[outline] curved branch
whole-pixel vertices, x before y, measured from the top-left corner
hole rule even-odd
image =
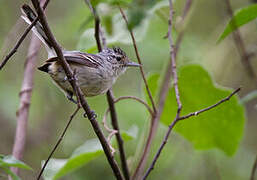
[[[144,105],[151,115],[152,117],[154,114],[154,113],[150,107],[146,102],[139,98],[134,96],[122,96],[118,98],[114,101],[116,103],[122,100],[129,99],[135,100],[136,101]]]
[[[154,113],[151,109],[148,104],[139,98],[134,96],[122,96],[118,98],[114,101],[114,104],[118,103],[120,101],[128,99],[134,100],[144,105],[151,115],[152,117],[154,114]],[[109,108],[105,111],[104,116],[102,121],[104,122],[105,126],[106,125],[106,121],[108,113],[110,112],[110,108]],[[110,130],[110,129],[107,125],[106,127],[107,131]]]

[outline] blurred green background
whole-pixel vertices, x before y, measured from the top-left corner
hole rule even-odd
[[[238,96],[243,97],[256,89],[256,82],[248,76],[246,71],[241,62],[241,60],[231,35],[220,43],[216,44],[218,39],[229,19],[224,0],[195,0],[186,21],[186,27],[185,34],[177,60],[179,66],[194,63],[202,65],[211,75],[216,84],[232,88],[243,87]],[[257,148],[256,118],[257,114],[256,107],[257,100],[253,99],[245,105],[246,113],[246,118],[243,138],[236,153],[230,157],[220,150],[214,149],[203,151],[195,150],[192,144],[176,133],[172,134],[166,147],[149,179],[198,179],[233,179],[238,180],[249,179]],[[46,74],[36,71],[30,113],[25,153],[23,161],[33,168],[33,172],[22,170],[21,175],[22,179],[34,179],[40,167],[41,160],[45,159],[56,142],[71,114],[77,108],[68,101],[59,89],[54,85]],[[11,154],[14,139],[16,124],[16,113],[19,103],[19,93],[23,76],[23,68],[30,38],[26,38],[23,44],[0,73],[0,154]],[[78,49],[83,50],[87,49],[91,52],[96,52],[93,47],[94,45],[83,39],[83,32],[93,27],[93,22],[88,8],[82,0],[76,1],[66,1],[56,0],[50,2],[46,12],[50,26],[60,44],[68,50]],[[162,9],[159,14],[147,15],[149,25],[145,27],[141,37],[138,41],[138,46],[145,70],[149,74],[163,72],[169,59],[169,49],[168,40],[163,38],[166,34],[168,28],[166,19],[168,15],[167,9]],[[137,145],[141,142],[148,128],[150,118],[143,106],[129,100],[116,104],[119,122],[121,130],[127,130],[136,125],[138,129],[138,137],[125,143],[126,153],[132,169],[134,168],[133,159],[140,149]],[[5,56],[13,46],[26,27],[20,16],[20,8],[23,3],[30,3],[26,1],[16,1],[0,0],[0,37],[1,59]],[[56,158],[68,158],[75,148],[88,140],[96,137],[88,120],[84,119],[81,110],[74,120],[66,135],[54,156]],[[66,180],[71,179],[79,180],[104,179],[114,179],[112,172],[103,154],[80,169],[62,178]],[[133,95],[145,99],[144,90],[141,76],[138,69],[130,68],[119,78],[113,88],[115,97]],[[257,33],[255,20],[239,29],[249,52],[256,52]],[[91,107],[97,114],[100,122],[107,107],[105,94],[91,98],[87,98]],[[166,131],[167,127],[160,124],[157,135],[153,144],[151,159],[159,146]],[[175,8],[175,28],[179,29],[179,21],[185,2],[176,0],[174,4]],[[112,44],[121,46],[130,58],[137,61],[131,44],[114,42]],[[233,0],[231,2],[234,10],[255,3],[249,0]],[[124,27],[115,26],[114,22],[110,31],[127,33],[126,38],[130,40],[129,34]],[[108,24],[108,18],[105,6],[101,4],[99,12],[104,22]],[[42,48],[38,60],[38,66],[46,59],[47,55],[44,48]],[[256,57],[252,57],[251,63],[255,70],[257,66]],[[113,13],[118,13],[116,9],[111,9]]]

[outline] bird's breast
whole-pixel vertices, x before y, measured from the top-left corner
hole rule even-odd
[[[74,71],[76,68],[76,74],[75,76],[78,84],[85,96],[94,96],[105,93],[109,89],[111,88],[116,79],[116,77],[109,73],[101,69],[97,68],[90,68],[90,67],[73,64],[70,64],[71,68]],[[73,90],[61,66],[56,65],[58,64],[54,64],[50,66],[49,67],[49,73],[54,81],[56,82],[58,86],[62,88],[65,91],[73,91]]]

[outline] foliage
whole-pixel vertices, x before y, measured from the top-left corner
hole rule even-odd
[[[257,18],[257,5],[255,4],[249,6],[238,10],[230,20],[222,34],[220,36],[218,40],[218,42],[220,42],[224,39],[231,33],[237,29],[245,24],[246,24],[252,21]]]
[[[70,158],[66,159],[50,159],[50,160],[43,175],[44,175],[45,180],[55,180],[60,178],[71,172],[76,170],[85,165],[91,161],[95,159],[104,153],[101,145],[98,139],[91,139],[89,140],[88,140],[83,144],[75,149]],[[138,130],[136,126],[133,126],[130,130],[121,132],[123,139],[125,142],[133,139],[136,138]],[[44,161],[41,163],[44,164]]]
[[[106,39],[107,44],[110,46],[118,44],[132,44],[132,40],[129,36],[128,31],[126,27],[126,25],[120,13],[121,12],[112,13],[111,11],[109,14],[105,14],[108,18],[104,18],[107,22],[103,23],[106,25],[104,28]],[[147,10],[146,15],[143,15],[141,9],[137,10],[136,8],[133,8],[133,13],[129,14],[134,17],[132,19],[138,22],[134,22],[130,21],[131,25],[133,28],[134,33],[136,41],[138,42],[142,40],[145,36],[147,32],[149,25],[151,19],[156,12],[162,8],[168,6],[168,2],[166,0],[158,3],[154,6]],[[91,28],[86,30],[83,34],[80,39],[77,47],[79,50],[83,50],[89,52],[94,52],[97,48],[96,49],[96,44],[94,36],[94,28]],[[100,13],[102,11],[101,8],[104,9],[109,8],[108,12],[112,9],[108,6],[100,6],[99,9]],[[138,16],[135,19],[134,16]],[[111,34],[107,33],[111,31]],[[137,14],[139,13],[140,15]]]
[[[237,97],[232,97],[229,102],[221,106],[206,112],[198,116],[182,121],[176,126],[175,131],[179,133],[192,143],[196,149],[204,149],[217,148],[223,151],[228,155],[233,155],[236,151],[243,134],[244,124],[245,118],[243,106],[239,104],[239,101]],[[216,103],[221,99],[229,95],[233,91],[222,88],[224,87],[215,86],[209,74],[200,65],[188,65],[179,69],[179,87],[182,104],[183,104],[182,115],[186,115],[204,108]],[[174,89],[172,87],[166,99],[165,105],[161,119],[161,122],[168,126],[172,122],[175,117],[177,104],[176,103]],[[152,92],[156,95],[159,85],[158,81],[159,81],[160,74],[154,74],[148,78],[148,82],[150,85]]]
[[[4,156],[6,155],[0,155],[0,169],[3,169],[4,172],[9,175],[14,179],[12,180],[20,180],[20,178],[14,173],[10,170],[10,167],[15,167],[24,169],[28,170],[32,170],[33,169],[21,161],[16,159],[14,156],[8,155]]]
[[[189,178],[197,172],[197,178],[201,179],[201,174],[210,175],[211,170],[217,166],[222,179],[247,179],[253,154],[251,148],[240,145],[246,120],[243,105],[256,97],[256,92],[254,91],[239,102],[238,97],[234,97],[229,101],[212,110],[178,123],[174,130],[181,136],[173,136],[167,146],[167,154],[162,154],[159,160],[158,170],[154,172],[157,177],[181,179],[188,174]],[[247,92],[249,81],[242,82],[243,70],[238,71],[239,66],[231,52],[230,47],[215,46],[211,43],[217,40],[217,28],[223,20],[224,16],[219,17],[217,11],[221,9],[222,3],[209,1],[203,4],[196,1],[194,10],[185,28],[185,33],[177,59],[179,67],[179,88],[183,105],[182,115],[199,110],[215,103],[230,94],[232,90],[216,85],[216,82],[227,87],[236,87],[243,84]],[[99,14],[108,46],[117,45],[122,46],[131,59],[135,59],[131,40],[126,26],[117,8],[117,4],[121,5],[129,19],[130,28],[133,29],[143,63],[143,67],[149,75],[148,80],[152,94],[157,97],[162,79],[162,68],[166,68],[169,54],[168,40],[164,38],[167,33],[167,22],[169,14],[167,0],[153,0],[141,1],[121,0],[95,0],[91,1]],[[92,179],[113,178],[112,174],[108,172],[109,168],[98,140],[92,139],[93,133],[88,123],[80,119],[73,122],[69,136],[64,137],[64,146],[56,153],[56,157],[69,157],[64,159],[52,158],[44,173],[44,179],[62,179],[65,175],[69,179],[84,179],[87,175]],[[60,92],[50,82],[48,78],[38,73],[33,93],[30,117],[31,121],[29,132],[34,135],[29,137],[29,142],[34,142],[34,137],[48,139],[35,149],[29,147],[27,152],[34,167],[39,169],[39,159],[34,157],[46,157],[45,149],[56,135],[56,130],[65,123],[59,119],[67,119],[71,106]],[[87,7],[77,2],[58,4],[58,1],[52,1],[47,13],[50,26],[54,29],[57,40],[63,43],[63,47],[69,49],[75,49],[74,45],[78,40],[77,49],[92,53],[97,52],[94,34],[94,26],[93,19]],[[116,106],[123,141],[134,140],[126,144],[126,156],[131,170],[134,171],[133,162],[139,157],[149,126],[149,116],[139,104],[124,101]],[[1,122],[7,122],[11,127],[15,127],[15,111],[18,101],[17,91],[20,87],[20,76],[16,75],[22,73],[22,68],[15,63],[10,63],[10,71],[1,72],[0,81],[5,86],[0,86],[0,90],[3,101],[1,108]],[[134,95],[142,98],[141,83],[139,71],[131,68],[117,82],[113,88],[115,96]],[[174,118],[177,106],[173,87],[170,87],[166,101],[161,121],[163,125],[157,134],[151,152],[155,153],[169,125]],[[256,5],[251,5],[236,12],[217,42],[224,40],[231,32],[256,18]],[[107,105],[104,95],[87,99],[97,114],[99,122]],[[174,28],[180,27],[181,16],[185,1],[173,1],[175,10]],[[0,157],[0,167],[7,173],[18,179],[20,179],[9,170],[11,166],[25,168],[21,163],[11,163],[7,166],[1,163],[4,156]],[[202,151],[196,155],[195,150],[209,150],[218,148],[222,153],[221,158],[224,163],[216,162],[213,151]],[[3,3],[0,14],[0,19],[8,19],[8,23],[13,23],[4,12],[7,5]],[[87,25],[82,35],[78,32],[79,27],[86,18]],[[64,6],[61,17],[56,10],[56,15],[51,14],[51,9],[57,9]],[[17,62],[22,59],[23,51],[19,51]],[[203,168],[200,160],[209,165],[207,170]],[[122,131],[132,124],[137,124],[128,131]],[[95,168],[88,165],[92,161],[100,168]],[[116,141],[114,137],[111,142],[117,151]],[[244,160],[240,167],[238,163],[242,157]],[[192,152],[187,142],[193,145]],[[235,64],[236,68],[231,68],[230,64]],[[231,26],[234,20],[237,26]],[[4,22],[2,28],[8,28]],[[223,157],[223,151],[229,157]],[[0,126],[0,130],[8,129]],[[2,147],[9,147],[3,143]],[[197,64],[204,65],[205,69]],[[220,57],[226,57],[224,61]],[[7,143],[11,147],[9,139]],[[239,172],[233,168],[242,170]],[[213,30],[209,33],[208,28]],[[244,157],[241,156],[244,150]],[[210,152],[210,157],[206,155]]]

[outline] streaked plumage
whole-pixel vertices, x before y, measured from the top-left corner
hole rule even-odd
[[[85,96],[95,96],[104,93],[111,88],[113,84],[119,76],[125,71],[128,66],[139,66],[139,65],[130,61],[129,60],[124,51],[119,48],[108,48],[97,54],[92,54],[75,51],[69,51],[63,50],[63,54],[70,66],[73,71],[76,69],[76,77],[78,84]],[[45,45],[48,53],[48,58],[43,65],[38,68],[38,69],[47,73],[51,76],[54,81],[66,94],[69,99],[72,99],[73,91],[71,86],[68,81],[63,69],[59,63],[58,58],[55,53],[45,33],[41,24],[38,21],[32,29],[33,31]],[[27,5],[22,5],[22,11],[24,15],[22,17],[29,25],[36,17],[36,16],[32,9]]]

